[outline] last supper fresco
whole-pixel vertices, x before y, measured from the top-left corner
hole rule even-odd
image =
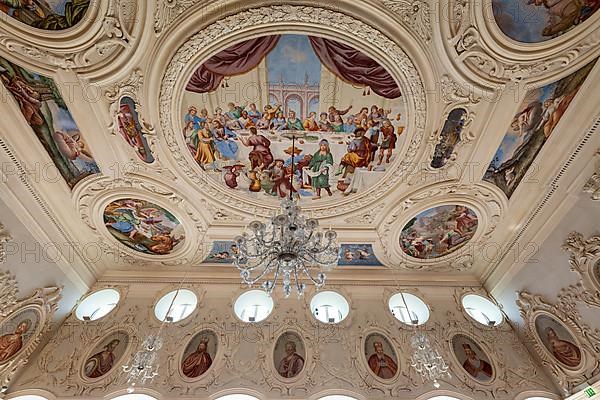
[[[404,129],[404,103],[398,85],[389,72],[372,58],[341,42],[314,36],[285,34],[259,37],[238,43],[213,55],[196,69],[187,85],[182,104],[181,120],[185,142],[194,160],[212,178],[226,188],[263,199],[288,197],[290,193],[299,199],[333,199],[365,191],[375,186],[398,157],[406,136]]]

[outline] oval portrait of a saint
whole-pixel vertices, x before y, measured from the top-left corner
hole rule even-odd
[[[493,365],[489,357],[480,346],[471,338],[461,334],[457,334],[452,339],[452,343],[453,351],[458,361],[467,373],[476,380],[485,383],[491,382],[494,378],[494,370]]]
[[[29,344],[35,337],[35,333],[40,322],[40,313],[34,309],[28,308],[17,310],[4,321],[0,326],[0,365],[9,362],[18,356]]]
[[[554,318],[548,315],[540,315],[535,320],[535,326],[536,332],[541,341],[550,354],[559,362],[571,369],[575,369],[580,366],[582,359],[581,351],[576,340],[570,332],[564,325]]]
[[[100,340],[86,358],[83,367],[83,375],[89,379],[97,379],[105,376],[120,364],[119,362],[125,354],[129,341],[129,335],[123,331],[116,331]]]
[[[304,343],[299,335],[294,332],[285,332],[278,338],[274,349],[273,358],[277,372],[282,378],[293,378],[299,375],[304,368],[306,357],[306,353]]]
[[[371,372],[381,379],[388,380],[396,377],[398,370],[398,359],[395,351],[390,341],[383,335],[379,333],[373,333],[368,335],[364,344],[364,354]]]
[[[181,366],[181,372],[185,377],[193,379],[198,378],[205,374],[211,367],[216,357],[218,345],[218,339],[216,334],[211,330],[203,330],[195,335],[188,343],[182,357]]]

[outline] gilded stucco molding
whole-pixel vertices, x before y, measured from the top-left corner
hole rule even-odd
[[[384,6],[394,12],[410,31],[415,32],[424,42],[429,43],[432,38],[432,33],[430,11],[430,6],[427,1],[419,0],[383,0]]]
[[[566,308],[574,311],[577,302],[582,302],[590,306],[600,307],[600,236],[596,235],[586,239],[580,232],[571,232],[566,239],[562,247],[563,250],[569,252],[569,263],[571,271],[576,272],[579,276],[580,281],[561,290],[559,294],[559,302]]]
[[[501,195],[495,190],[486,185],[463,185],[459,183],[452,182],[424,188],[406,197],[398,199],[396,207],[391,210],[381,224],[376,228],[384,251],[384,263],[406,269],[443,272],[448,271],[462,272],[471,270],[478,249],[482,248],[490,237],[501,220],[507,207],[506,203]],[[468,244],[459,250],[443,257],[432,259],[418,259],[408,256],[402,251],[399,239],[401,230],[408,221],[420,212],[436,206],[446,204],[458,204],[468,206],[477,213],[479,226],[477,231]]]
[[[577,309],[564,309],[560,303],[553,305],[544,300],[542,296],[531,294],[522,290],[518,295],[517,303],[521,317],[525,322],[525,335],[533,347],[534,352],[541,362],[543,367],[549,371],[556,385],[567,395],[572,394],[580,384],[584,383],[598,372],[600,365],[600,359],[598,355],[600,351],[600,331],[592,328],[583,323]],[[539,316],[544,316],[559,321],[574,339],[576,343],[572,343],[580,349],[580,364],[576,367],[572,368],[556,360],[539,336],[536,325],[536,321]]]
[[[106,255],[111,256],[115,262],[121,262],[127,265],[134,266],[142,260],[149,265],[156,264],[164,266],[175,266],[193,264],[202,260],[208,250],[197,244],[202,242],[208,228],[202,212],[196,208],[194,204],[178,194],[171,188],[150,178],[134,174],[128,174],[128,176],[113,179],[105,176],[99,176],[89,180],[77,187],[73,194],[75,203],[82,219],[98,238],[97,244],[104,250]],[[105,206],[111,201],[128,197],[132,197],[144,199],[158,204],[164,207],[174,214],[183,225],[185,233],[185,239],[181,247],[171,254],[156,256],[149,255],[132,250],[116,241],[105,228],[102,217]]]
[[[50,72],[56,69],[89,71],[98,69],[110,65],[111,69],[118,65],[115,61],[118,56],[130,50],[143,24],[137,17],[143,14],[147,3],[130,0],[97,1],[97,6],[90,7],[83,22],[66,32],[55,32],[51,35],[40,34],[39,30],[28,27],[24,28],[19,22],[8,21],[7,29],[0,34],[0,46],[5,51],[20,58],[38,69],[43,69]]]
[[[537,44],[533,49],[508,40],[498,29],[489,4],[474,3],[463,0],[456,0],[451,3],[447,13],[439,12],[439,19],[443,36],[446,41],[450,58],[465,66],[477,76],[489,84],[536,79],[558,73],[570,66],[591,59],[593,53],[597,54],[600,41],[600,31],[592,25],[577,35],[568,35],[552,41],[553,47],[546,43]]]
[[[17,301],[18,286],[13,276],[4,271],[0,275],[0,287],[2,291],[0,297],[0,320],[1,332],[9,334],[24,322],[28,320],[27,335],[23,340],[19,349],[0,363],[0,393],[3,393],[10,388],[12,379],[28,362],[31,355],[37,348],[44,334],[50,330],[53,316],[58,307],[62,289],[57,287],[49,287],[36,289],[30,297]],[[35,320],[28,319],[35,315]]]
[[[12,236],[9,233],[5,228],[5,227],[1,222],[0,224],[0,264],[4,263],[6,260],[6,243],[10,242],[12,240]]]
[[[593,201],[600,201],[600,148],[596,153],[595,162],[596,160],[595,167],[595,171],[585,184],[583,188],[584,193],[588,193]]]
[[[317,218],[331,217],[346,214],[368,206],[394,189],[404,178],[413,162],[421,151],[423,141],[426,118],[426,97],[422,80],[415,66],[408,56],[400,47],[381,32],[363,22],[344,14],[329,10],[315,7],[285,5],[257,8],[229,16],[195,34],[180,46],[167,67],[160,90],[160,122],[162,134],[174,160],[192,184],[203,189],[203,193],[221,204],[249,214],[264,216],[270,215],[276,204],[267,206],[230,191],[211,179],[207,175],[193,160],[180,133],[179,110],[179,94],[187,74],[186,70],[191,70],[207,50],[214,46],[217,38],[223,40],[233,35],[239,37],[248,30],[272,29],[273,25],[287,26],[291,25],[308,30],[316,29],[325,32],[333,30],[339,35],[345,35],[368,45],[392,63],[386,66],[399,78],[399,83],[406,98],[412,100],[407,106],[410,121],[406,124],[411,137],[402,157],[396,162],[378,185],[364,193],[355,195],[327,206],[305,207]],[[248,12],[252,13],[253,18],[247,18]]]

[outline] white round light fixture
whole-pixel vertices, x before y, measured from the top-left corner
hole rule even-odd
[[[256,397],[244,394],[231,394],[233,395],[228,395],[220,397],[214,400],[261,400]]]
[[[356,398],[348,396],[342,395],[329,395],[331,396],[327,396],[319,398],[318,400],[357,400]]]
[[[188,317],[195,309],[198,302],[196,294],[189,290],[185,289],[172,291],[161,297],[159,301],[156,304],[154,309],[156,318],[160,321],[173,322],[178,322]]]
[[[263,321],[269,316],[273,309],[274,303],[271,297],[265,291],[259,290],[250,290],[240,295],[235,302],[234,307],[234,311],[237,317],[242,321],[251,323]]]
[[[430,400],[459,400],[458,398],[447,396],[436,396],[429,399]]]
[[[136,393],[131,393],[133,394],[128,394],[115,397],[111,400],[158,400],[154,397],[146,394]]]
[[[9,400],[48,400],[47,398],[42,396],[36,395],[24,395],[20,396],[13,397]]]
[[[417,326],[421,325],[428,321],[430,314],[428,306],[418,297],[412,294],[403,292],[395,294],[390,298],[388,304],[390,312],[394,315],[394,317],[403,323],[408,325]]]
[[[318,293],[311,299],[310,306],[313,316],[318,320],[324,323],[333,324],[343,321],[349,315],[349,305],[346,299],[338,293],[331,291],[324,291]]]
[[[498,306],[497,306],[488,299],[482,296],[473,294],[470,294],[463,297],[462,302],[462,306],[469,315],[469,316],[482,325],[491,326],[499,326],[503,321],[503,315]]]
[[[75,313],[78,320],[85,321],[92,321],[100,319],[110,313],[117,305],[120,299],[120,294],[117,290],[108,288],[97,291],[85,297],[76,308]]]

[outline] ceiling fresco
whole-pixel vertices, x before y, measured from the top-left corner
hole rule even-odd
[[[534,43],[545,41],[562,35],[577,26],[584,23],[589,18],[600,8],[600,0],[557,0],[553,1],[537,0],[492,0],[492,6],[495,19],[501,30],[509,37],[519,42]]]
[[[384,266],[375,255],[372,244],[340,244],[340,258],[338,262],[338,266]],[[202,264],[233,264],[233,255],[238,251],[237,246],[234,241],[218,240],[212,242],[212,247]]]
[[[432,259],[444,256],[454,252],[468,243],[477,231],[478,223],[478,218],[475,212],[466,206],[458,205],[443,205],[423,211],[409,221],[402,230],[400,237],[401,248],[407,255],[421,259]]]
[[[501,247],[519,234],[526,214],[543,205],[538,201],[563,164],[581,170],[590,162],[578,160],[581,145],[597,147],[588,130],[598,111],[592,97],[590,85],[600,72],[594,61],[600,54],[597,1],[559,1],[567,14],[556,15],[558,8],[533,0],[493,0],[496,20],[479,18],[490,10],[475,2],[456,3],[457,13],[448,21],[432,12],[432,5],[402,9],[402,2],[370,4],[380,11],[367,18],[344,9],[335,2],[326,8],[305,5],[242,3],[238,12],[199,23],[199,10],[188,2],[0,0],[0,9],[23,23],[6,17],[0,29],[0,65],[6,126],[0,133],[0,156],[22,168],[4,188],[23,200],[28,212],[66,237],[102,244],[102,260],[88,263],[94,274],[146,271],[182,271],[187,266],[229,269],[235,249],[231,240],[253,220],[267,221],[284,197],[297,197],[304,213],[339,232],[341,272],[382,267],[372,278],[387,276],[392,265],[411,277],[425,271],[485,280],[496,269],[475,250],[493,241]],[[26,179],[27,169],[41,162],[55,174],[54,181]],[[523,9],[539,22],[518,24]],[[518,190],[535,174],[532,190]],[[561,25],[546,36],[548,25]],[[39,28],[65,31],[44,34]],[[507,35],[498,35],[498,25]]]
[[[90,0],[0,0],[0,11],[21,22],[36,28],[47,30],[61,30],[70,28],[76,25],[82,20],[86,13],[90,4]]]
[[[160,206],[145,200],[128,198],[114,201],[107,205],[103,213],[104,223],[110,234],[122,244],[139,252],[152,255],[165,255],[171,253],[186,238],[180,222],[172,213]]]
[[[595,60],[581,69],[562,79],[539,88],[528,91],[512,121],[509,129],[505,135],[483,179],[495,184],[509,197],[513,194],[522,179],[527,178],[527,173],[541,149],[550,138],[554,130],[594,66],[596,62]],[[535,167],[531,173],[531,179],[535,179]]]
[[[100,172],[91,150],[85,141],[64,100],[56,84],[53,79],[30,71],[0,57],[0,79],[18,106],[26,122],[31,128],[70,187],[85,177]],[[45,168],[46,179],[51,179],[52,172],[48,172]]]
[[[366,55],[346,44],[318,37],[285,34],[276,36],[264,36],[239,43],[214,55],[197,69],[188,83],[183,99],[182,122],[185,141],[194,160],[210,177],[226,188],[262,199],[287,197],[291,193],[301,199],[341,198],[373,187],[383,176],[391,163],[398,159],[398,151],[405,139],[402,98],[398,85],[386,70]]]

